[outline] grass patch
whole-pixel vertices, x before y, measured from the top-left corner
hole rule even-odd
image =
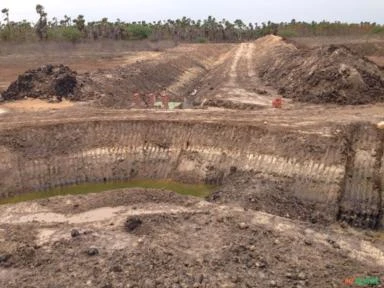
[[[0,204],[11,204],[28,201],[47,198],[62,195],[76,195],[92,193],[97,193],[112,190],[127,188],[139,188],[166,189],[175,192],[179,194],[200,197],[206,197],[217,187],[213,185],[197,184],[187,184],[169,180],[148,180],[136,179],[134,180],[117,182],[95,183],[87,183],[63,187],[59,187],[43,191],[32,192],[3,199],[0,200]]]

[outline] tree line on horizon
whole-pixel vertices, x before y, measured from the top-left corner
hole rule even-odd
[[[149,22],[144,21],[134,22],[125,22],[118,19],[112,23],[108,18],[103,18],[99,21],[86,21],[82,14],[73,19],[66,15],[60,20],[54,17],[48,21],[48,15],[42,5],[38,4],[35,8],[39,18],[36,24],[24,20],[16,22],[10,20],[10,12],[8,8],[1,9],[2,17],[0,24],[0,41],[13,41],[17,42],[30,41],[70,41],[74,43],[81,41],[105,39],[122,40],[139,40],[148,39],[153,41],[166,40],[171,40],[179,42],[195,42],[199,43],[210,42],[236,42],[253,40],[269,34],[277,35],[288,38],[295,37],[354,35],[384,35],[384,25],[369,22],[353,23],[331,22],[326,21],[306,23],[294,20],[288,22],[274,23],[270,21],[261,23],[245,23],[239,19],[232,22],[226,19],[218,20],[211,16],[203,20],[195,20],[185,17],[181,19]]]

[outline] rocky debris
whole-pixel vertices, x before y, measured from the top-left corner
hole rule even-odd
[[[248,227],[249,227],[246,223],[243,222],[239,223],[239,228],[242,230],[248,229]]]
[[[79,203],[83,212],[103,207],[126,207],[125,211],[130,211],[133,206],[140,208],[128,218],[123,214],[114,214],[114,222],[121,225],[109,226],[109,221],[78,223],[76,227],[84,237],[81,242],[68,239],[69,233],[74,228],[71,223],[55,224],[56,235],[63,235],[61,239],[55,237],[39,248],[19,249],[34,242],[37,233],[51,224],[38,222],[21,224],[2,224],[0,247],[0,255],[7,253],[13,255],[6,263],[0,263],[3,273],[0,278],[0,287],[15,288],[38,287],[70,287],[74,288],[93,287],[154,287],[158,288],[179,287],[311,287],[340,287],[343,280],[351,275],[376,275],[381,267],[367,254],[362,257],[368,262],[349,257],[348,251],[342,248],[337,250],[307,231],[313,229],[328,239],[347,242],[352,247],[359,247],[361,236],[355,235],[361,232],[337,234],[339,229],[293,220],[288,220],[240,209],[237,204],[221,206],[202,202],[203,200],[155,189],[121,190],[77,196],[73,195],[54,198],[39,209],[74,215],[80,212],[72,208],[72,203]],[[126,220],[136,220],[144,223],[133,231],[146,235],[139,237],[125,232],[122,227]],[[382,250],[382,241],[378,238],[372,246]],[[307,238],[314,242],[311,247],[302,242]],[[23,215],[16,205],[13,210],[19,217]],[[239,223],[247,223],[248,229],[239,229]],[[371,256],[378,250],[372,249]]]
[[[276,239],[272,242],[276,245],[279,245],[280,243],[279,239]]]
[[[273,287],[277,287],[277,282],[273,280],[272,279],[269,283],[270,286]]]
[[[138,218],[134,217],[132,218],[128,218],[125,223],[124,225],[127,232],[132,232],[138,228],[138,227],[142,225],[142,220]]]
[[[76,237],[80,236],[80,232],[76,229],[72,229],[71,232],[71,236],[72,238],[76,238]]]
[[[308,246],[312,246],[312,244],[313,244],[311,240],[307,239],[305,239],[304,242],[304,244]]]
[[[336,249],[340,249],[341,248],[340,246],[335,240],[331,239],[327,239],[327,241],[332,247]]]
[[[89,256],[95,256],[99,255],[99,250],[95,247],[91,246],[93,247],[89,247],[86,251],[86,254]]]
[[[111,270],[112,271],[116,273],[119,273],[123,272],[123,268],[119,265],[116,265],[112,267]]]
[[[11,84],[6,91],[3,92],[2,97],[6,100],[19,100],[26,97],[43,99],[53,101],[60,101],[64,98],[73,101],[80,100],[79,88],[82,84],[76,72],[72,70],[68,67],[63,65],[49,65],[51,64],[34,69],[28,70],[23,74],[19,75],[18,79]]]
[[[11,257],[13,255],[9,254],[1,254],[0,257],[0,264],[3,263],[7,262]]]
[[[373,103],[384,101],[384,72],[377,65],[346,47],[341,45],[333,45],[307,50],[298,48],[281,40],[270,41],[269,37],[277,37],[275,36],[269,36],[264,39],[257,40],[267,43],[269,41],[264,62],[259,72],[260,77],[268,83],[278,89],[279,93],[288,98],[292,98],[298,101],[316,103],[333,103],[343,105],[353,105]]]
[[[295,179],[287,179],[275,178],[274,176],[262,174],[257,171],[248,171],[234,170],[223,180],[223,184],[220,189],[212,193],[207,197],[208,201],[216,203],[231,203],[235,202],[246,209],[262,211],[272,214],[293,219],[308,220],[315,219],[311,222],[327,223],[322,214],[314,214],[315,208],[314,204],[310,202],[305,202],[295,196],[294,190],[289,190],[289,187],[293,187]]]
[[[304,272],[300,272],[297,276],[297,279],[302,280],[306,280],[307,278],[306,274]]]
[[[289,272],[287,272],[286,274],[285,272],[285,277],[289,279],[293,279],[293,274]]]
[[[142,286],[144,288],[155,288],[156,286],[156,284],[154,283],[155,282],[149,279],[145,279]]]

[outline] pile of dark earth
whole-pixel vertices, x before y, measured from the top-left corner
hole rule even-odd
[[[291,98],[303,102],[309,102],[318,104],[323,103],[330,103],[344,105],[354,105],[375,103],[384,101],[384,71],[374,63],[366,58],[361,56],[345,46],[339,45],[333,45],[310,49],[297,48],[292,45],[284,42],[274,46],[267,52],[267,56],[259,72],[260,77],[269,84],[277,88],[284,97]]]
[[[19,100],[27,97],[30,98],[38,98],[54,102],[56,101],[60,101],[64,98],[72,101],[76,101],[80,100],[80,91],[79,87],[83,86],[82,80],[78,77],[77,73],[66,66],[62,65],[46,65],[35,69],[29,70],[18,76],[17,80],[10,84],[7,90],[2,93],[3,100]]]

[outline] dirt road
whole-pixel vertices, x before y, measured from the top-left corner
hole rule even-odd
[[[211,70],[201,81],[201,87],[197,94],[199,101],[207,105],[230,108],[243,108],[256,109],[270,107],[272,100],[278,96],[278,92],[271,87],[265,86],[261,81],[257,73],[258,57],[260,49],[255,43],[241,43],[228,54],[222,64]]]

